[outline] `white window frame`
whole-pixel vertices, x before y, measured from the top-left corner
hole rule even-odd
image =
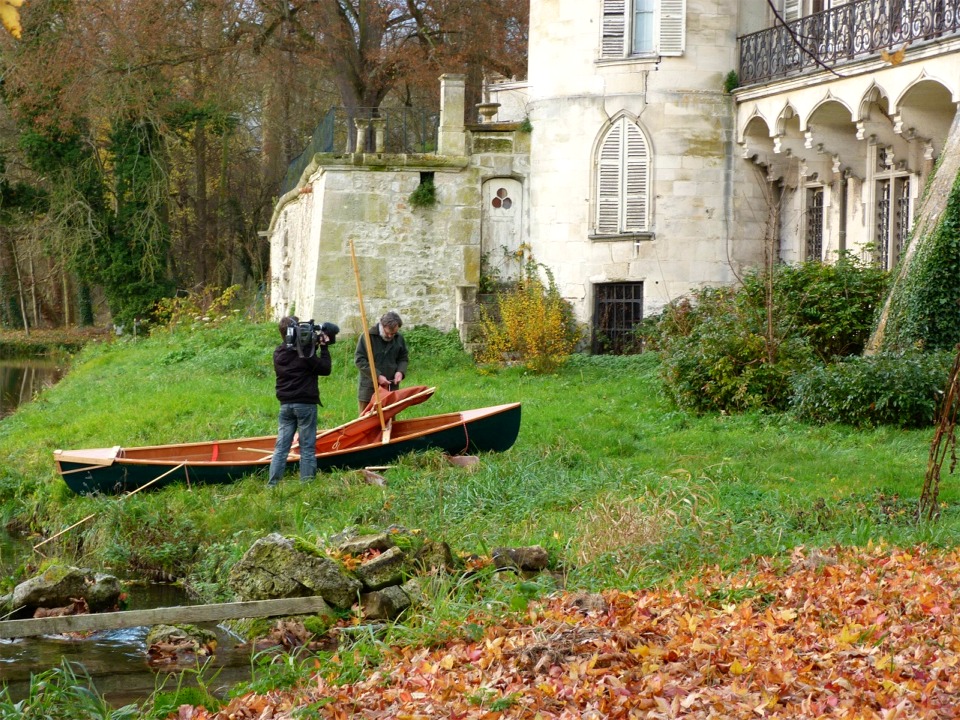
[[[601,18],[600,59],[605,60],[621,59],[635,57],[641,58],[655,56],[682,56],[685,48],[685,34],[686,0],[655,0],[653,36],[653,47],[649,52],[637,53],[633,52],[635,25],[635,0],[601,0]]]
[[[593,220],[594,235],[598,237],[632,235],[650,232],[651,225],[651,159],[650,145],[646,135],[638,124],[629,116],[622,114],[614,119],[604,130],[596,146],[594,184],[595,208]]]

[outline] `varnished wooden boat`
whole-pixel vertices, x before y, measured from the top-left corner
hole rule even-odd
[[[505,451],[513,445],[519,432],[521,411],[520,402],[403,420],[395,418],[400,411],[429,397],[435,388],[413,387],[386,394],[382,401],[385,431],[378,412],[371,411],[339,427],[317,433],[317,471],[358,468],[388,464],[407,453],[438,449],[450,454]],[[256,472],[267,474],[276,437],[272,436],[128,448],[121,447],[75,450],[55,450],[54,455],[58,471],[72,490],[79,494],[115,494],[162,487],[175,482],[202,483],[226,483]],[[298,468],[299,455],[291,452],[287,465],[288,471]]]

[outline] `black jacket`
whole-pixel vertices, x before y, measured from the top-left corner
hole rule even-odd
[[[374,325],[368,331],[372,341],[375,370],[378,375],[382,375],[392,382],[394,375],[398,371],[406,378],[409,359],[407,347],[403,335],[399,332],[389,341],[384,340],[379,333],[379,325]],[[355,355],[355,364],[359,371],[358,398],[365,401],[373,395],[373,381],[371,377],[369,361],[365,339],[367,334],[363,334],[359,337]]]
[[[315,355],[309,358],[299,356],[296,348],[289,348],[282,344],[275,349],[273,358],[276,375],[276,397],[282,403],[320,404],[318,385],[318,376],[330,376],[332,367],[331,357],[327,345],[320,345]]]

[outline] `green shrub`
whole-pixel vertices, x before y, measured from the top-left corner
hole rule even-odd
[[[415,207],[421,208],[432,207],[437,203],[436,186],[432,180],[426,180],[419,184],[409,197],[409,202]]]
[[[811,368],[794,379],[791,403],[794,411],[801,419],[818,423],[839,422],[860,427],[890,425],[905,428],[925,427],[932,424],[938,401],[942,396],[953,358],[951,353],[925,353],[911,351],[904,354],[885,353],[866,357],[853,357],[841,362]]]
[[[884,288],[886,274],[843,255],[834,266],[815,262],[776,266],[770,283],[773,299],[769,317],[766,309],[767,276],[759,270],[746,275],[740,288],[706,288],[668,306],[654,323],[645,324],[641,331],[648,347],[662,351],[662,375],[668,390],[680,407],[701,411],[735,412],[761,408],[784,409],[789,405],[791,376],[829,358],[861,352],[871,332],[873,318]]]
[[[458,367],[466,367],[472,364],[470,356],[466,353],[460,340],[459,334],[456,329],[447,332],[443,332],[431,326],[421,325],[403,331],[404,338],[409,348],[412,356],[419,358],[430,358],[431,366],[440,369],[454,369]]]
[[[728,301],[712,308],[717,313],[708,319],[695,325],[689,334],[676,336],[664,345],[661,372],[669,393],[680,407],[702,412],[712,411],[735,412],[764,408],[784,409],[789,403],[789,379],[792,374],[809,366],[814,360],[806,343],[801,339],[791,339],[768,346],[763,334],[745,329],[750,323],[741,316],[741,310],[731,296]],[[726,316],[719,310],[724,307],[730,311]]]
[[[784,337],[800,336],[808,340],[812,351],[825,363],[834,358],[861,354],[873,328],[875,317],[887,285],[888,273],[873,265],[866,264],[847,254],[842,254],[835,264],[816,262],[776,266],[773,277],[774,314],[778,334]],[[764,273],[751,273],[744,278],[743,290],[751,307],[764,308]]]

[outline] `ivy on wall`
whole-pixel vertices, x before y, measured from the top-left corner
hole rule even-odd
[[[960,173],[954,181],[946,206],[931,236],[926,238],[912,238],[911,242],[920,242],[910,267],[899,285],[894,287],[882,349],[895,352],[911,348],[930,350],[952,349],[960,340]]]

